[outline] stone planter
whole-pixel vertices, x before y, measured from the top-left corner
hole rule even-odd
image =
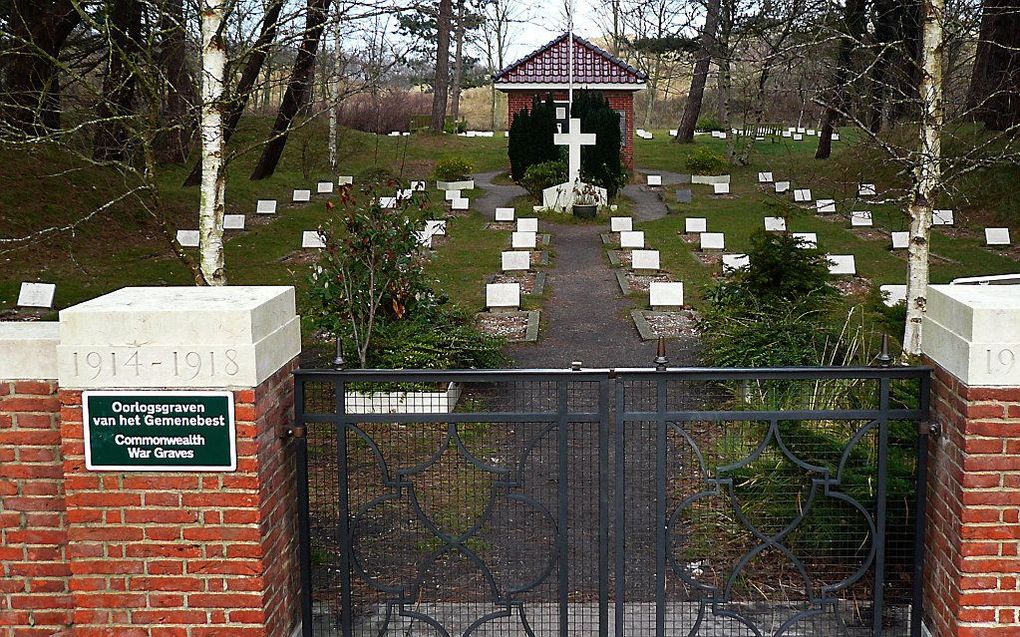
[[[437,181],[436,184],[437,189],[445,191],[452,190],[470,190],[474,189],[474,179],[467,179],[469,180],[453,181]]]
[[[424,391],[362,392],[353,391],[345,392],[345,411],[350,414],[407,414],[452,413],[460,397],[462,389],[457,383],[450,383],[445,390]]]
[[[573,216],[577,218],[586,219],[594,219],[597,214],[598,206],[595,204],[573,204],[572,207]]]

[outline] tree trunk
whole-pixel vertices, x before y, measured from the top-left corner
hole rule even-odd
[[[1020,7],[1016,0],[985,0],[980,35],[968,98],[968,106],[977,121],[983,122],[989,130],[1004,131],[1020,123]]]
[[[816,152],[815,159],[827,159],[831,157],[832,136],[835,123],[840,116],[839,111],[844,107],[847,81],[850,73],[851,56],[866,28],[866,0],[847,0],[845,7],[844,30],[840,38],[834,82],[829,104],[827,104],[821,120],[818,145]]]
[[[306,22],[304,36],[296,57],[291,77],[271,132],[271,136],[265,146],[261,157],[251,176],[251,180],[259,180],[270,176],[274,173],[286,144],[289,132],[294,120],[307,101],[317,50],[325,24],[330,0],[308,0]]]
[[[907,313],[903,344],[904,352],[914,355],[921,354],[922,338],[922,322],[926,307],[926,294],[929,278],[930,231],[936,194],[941,182],[941,163],[942,155],[941,134],[944,121],[943,68],[943,23],[945,15],[945,0],[924,0],[924,12],[921,54],[921,80],[919,88],[921,103],[920,148],[914,173],[909,211],[911,219],[908,255]]]
[[[451,115],[454,122],[458,121],[459,117],[461,94],[461,87],[463,72],[463,42],[465,34],[465,27],[464,25],[466,0],[459,0],[456,32],[454,66],[454,75],[451,90]]]
[[[431,122],[431,131],[435,133],[444,132],[449,80],[449,42],[451,23],[452,0],[440,0],[439,13],[437,23],[437,53],[435,69],[434,88]]]
[[[277,31],[279,17],[285,0],[274,0],[267,8],[263,19],[260,34],[254,45],[237,85],[234,96],[230,101],[229,110],[224,127],[224,144],[230,141],[250,97],[254,92],[254,88],[260,72],[269,55],[270,48]],[[183,186],[196,186],[202,181],[202,162],[200,159],[184,182]],[[266,93],[270,92],[272,86],[271,65],[267,70],[266,83]]]
[[[163,121],[166,128],[155,145],[157,157],[160,161],[176,163],[185,161],[188,157],[195,131],[195,124],[192,108],[195,102],[195,90],[193,81],[186,62],[186,28],[183,17],[183,0],[164,0],[160,28],[162,33],[161,50],[161,60],[164,74]]]
[[[200,241],[200,269],[206,285],[226,285],[224,263],[223,240],[224,192],[225,188],[223,123],[226,52],[223,35],[226,0],[203,0],[201,8],[202,63],[201,114],[202,144],[202,180],[199,219]]]
[[[109,42],[107,57],[109,61],[103,81],[101,100],[97,109],[98,122],[93,144],[93,157],[99,161],[121,161],[127,157],[129,137],[125,120],[134,114],[135,90],[137,79],[135,70],[136,56],[139,46],[141,22],[141,4],[133,0],[112,0],[107,37]]]
[[[680,143],[693,143],[694,134],[701,111],[703,102],[705,88],[715,47],[715,42],[721,8],[721,0],[708,0],[705,25],[700,37],[699,51],[696,58],[690,90],[675,140]]]
[[[330,166],[334,180],[338,173],[337,133],[338,125],[338,114],[340,94],[341,74],[340,48],[341,44],[340,15],[335,26],[331,76],[329,80],[328,102],[329,114],[329,132],[328,137]]]

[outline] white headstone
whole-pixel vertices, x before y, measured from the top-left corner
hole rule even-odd
[[[649,291],[650,306],[654,308],[671,308],[682,307],[684,303],[683,282],[651,282]]]
[[[775,194],[783,194],[789,192],[791,186],[791,182],[787,181],[780,181],[775,183]]]
[[[800,232],[798,233],[792,233],[793,238],[800,240],[800,246],[804,248],[817,248],[817,234],[813,232]]]
[[[633,231],[633,221],[631,217],[611,217],[611,231],[616,232]]]
[[[660,256],[658,250],[633,250],[631,254],[632,262],[631,268],[635,270],[658,270],[660,267]]]
[[[400,189],[396,190],[394,196],[399,201],[404,201],[408,200],[412,198],[414,193],[413,189],[407,188],[409,189]]]
[[[198,230],[178,230],[176,234],[176,241],[183,247],[199,247],[200,239]]]
[[[676,137],[678,134],[678,129],[669,129],[669,136],[672,137]]]
[[[323,238],[318,231],[303,231],[302,236],[302,248],[308,248],[319,249],[325,247],[325,243]]]
[[[431,249],[432,246],[433,235],[423,230],[421,231],[416,231],[415,235],[418,241],[419,245]]]
[[[835,275],[856,275],[855,255],[826,255],[829,262],[829,273]]]
[[[794,201],[800,203],[804,203],[812,201],[812,194],[810,189],[794,189]]]
[[[451,210],[468,210],[470,207],[470,200],[467,198],[458,198],[451,201]]]
[[[349,175],[339,175],[338,178],[338,185],[353,185],[353,176]]]
[[[954,285],[1020,285],[1020,274],[1006,274],[1004,275],[988,275],[972,277],[964,277],[955,279],[949,284]]]
[[[907,249],[909,245],[909,232],[905,231],[901,232],[891,232],[892,245],[892,249],[896,250],[899,249]]]
[[[871,183],[860,183],[858,191],[858,196],[863,197],[873,197],[877,195],[877,188],[875,184]]]
[[[328,181],[321,181],[317,183],[316,190],[317,194],[329,194],[333,192],[334,186],[332,182]]]
[[[836,214],[836,202],[831,199],[820,199],[816,201],[816,209],[819,214]]]
[[[292,197],[292,201],[298,203],[302,203],[309,202],[311,195],[311,191],[307,189],[294,189]]]
[[[444,193],[444,197],[446,201],[451,201],[458,198],[461,198],[461,190],[445,190]]]
[[[793,141],[803,141],[804,137],[802,133],[795,133],[792,135]]]
[[[783,217],[765,217],[764,222],[765,230],[771,232],[785,232],[787,228],[786,219]]]
[[[54,299],[56,284],[49,283],[23,282],[21,285],[17,302],[17,306],[25,307],[52,308]]]
[[[726,274],[749,267],[750,262],[748,254],[724,254],[722,257],[722,261],[723,273]]]
[[[501,267],[502,271],[525,271],[531,269],[530,260],[530,251],[503,251],[501,254]]]
[[[793,134],[791,131],[783,131],[781,134],[783,138],[792,138]]]
[[[495,283],[486,285],[486,307],[490,309],[519,309],[521,300],[521,287],[519,283]]]
[[[906,295],[907,285],[881,285],[880,290],[884,304],[889,307],[892,307],[898,304],[906,301]]]
[[[537,246],[537,232],[516,231],[511,234],[511,245],[513,249],[521,249],[534,250]]]
[[[873,215],[871,211],[851,211],[851,227],[873,227]]]
[[[539,222],[538,218],[517,218],[517,232],[538,232],[539,226]]]
[[[999,228],[985,228],[986,245],[990,246],[1009,246],[1011,243],[1009,229],[1004,227]]]
[[[275,214],[277,209],[277,204],[276,200],[265,200],[261,199],[257,201],[256,214]]]
[[[833,132],[831,136],[831,140],[834,141],[840,141],[840,134],[837,132]]]
[[[245,229],[245,215],[241,214],[225,214],[223,218],[223,228],[226,230],[241,230]]]
[[[643,231],[625,231],[620,233],[620,240],[621,248],[628,249],[641,249],[645,247],[645,239]]]
[[[439,235],[446,236],[447,221],[443,220],[427,220],[424,231],[430,235]]]
[[[701,250],[725,250],[725,240],[724,233],[713,233],[705,232],[700,234],[700,246]]]
[[[816,136],[817,134],[816,130],[814,129],[808,129],[805,133],[809,136]]]
[[[495,208],[495,222],[510,222],[514,221],[515,215],[515,209],[508,207]]]
[[[427,181],[411,181],[410,184],[411,190],[416,191],[425,191],[427,186]]]
[[[568,146],[568,183],[576,183],[579,179],[581,159],[581,146],[596,145],[596,135],[592,133],[581,133],[581,120],[577,118],[570,118],[568,133],[554,133],[554,145]]]
[[[707,232],[707,218],[700,218],[690,217],[685,219],[685,233],[690,234],[702,233]]]
[[[758,180],[760,184],[764,184],[773,183],[774,179],[773,178],[773,172],[758,172]]]
[[[397,197],[380,197],[378,201],[380,208],[387,209],[395,208],[397,205]]]
[[[726,195],[730,194],[730,183],[718,183],[713,185],[714,195]]]
[[[662,179],[661,175],[647,175],[647,186],[662,186]]]
[[[955,222],[955,218],[954,211],[950,209],[937,209],[933,211],[932,226],[953,226]]]

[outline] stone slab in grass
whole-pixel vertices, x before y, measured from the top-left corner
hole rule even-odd
[[[481,331],[491,335],[505,338],[509,342],[537,342],[539,334],[540,311],[536,310],[528,311],[504,312],[484,312],[476,315],[476,325]]]
[[[673,338],[694,337],[698,336],[697,322],[699,317],[693,309],[684,309],[673,312],[660,312],[636,309],[631,312],[632,319],[643,342],[656,340],[660,337]]]
[[[617,281],[622,293],[626,295],[633,293],[648,293],[651,283],[656,282],[672,282],[672,278],[669,274],[663,273],[656,274],[638,273],[620,269],[614,270]]]
[[[664,281],[653,281],[649,282],[649,304],[653,310],[665,310],[680,309],[684,304],[684,286],[682,282]]]

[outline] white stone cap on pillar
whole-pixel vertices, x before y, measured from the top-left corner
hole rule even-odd
[[[927,307],[922,330],[922,349],[925,354],[969,387],[1020,387],[1020,286],[998,286],[991,288],[984,286],[934,285],[927,289]]]
[[[59,340],[59,324],[53,320],[44,322],[0,322],[0,380],[55,380],[57,376],[57,347]]]
[[[300,354],[300,320],[296,313],[294,287],[285,286],[225,286],[221,287],[134,287],[124,288],[60,312],[60,343],[57,349],[58,379],[62,389],[166,388],[254,388]]]

